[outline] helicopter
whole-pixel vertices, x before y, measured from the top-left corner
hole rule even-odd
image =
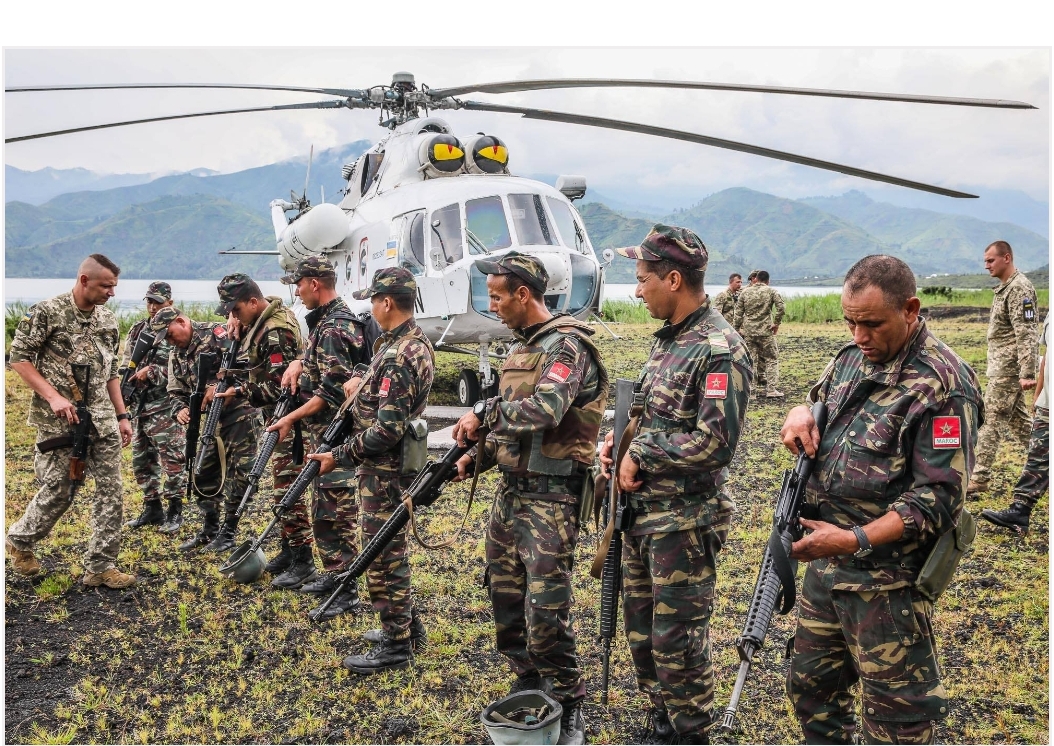
[[[6,88],[9,93],[81,90],[190,88],[292,91],[328,95],[335,99],[294,104],[192,113],[101,124],[9,138],[8,143],[127,125],[204,116],[297,109],[367,109],[379,111],[379,124],[388,131],[380,141],[342,169],[345,185],[339,202],[312,205],[305,192],[269,204],[277,243],[275,251],[227,250],[219,253],[276,255],[286,272],[307,256],[326,254],[338,268],[338,291],[354,310],[366,310],[367,303],[352,300],[351,293],[368,286],[377,269],[403,265],[415,275],[418,288],[414,317],[437,349],[478,357],[476,369],[463,369],[457,387],[457,401],[464,407],[495,390],[496,380],[491,361],[505,358],[511,333],[490,310],[485,277],[473,264],[482,257],[494,259],[513,249],[541,259],[550,277],[544,298],[549,310],[600,321],[605,273],[615,255],[610,248],[598,257],[574,203],[587,193],[585,177],[562,174],[554,186],[511,174],[509,149],[499,137],[481,132],[459,138],[437,111],[474,111],[516,114],[526,118],[634,132],[743,152],[954,198],[973,198],[977,195],[778,150],[683,131],[620,120],[461,99],[467,93],[505,93],[547,89],[623,87],[717,90],[1009,109],[1037,108],[1017,101],[687,81],[585,78],[526,80],[442,88],[419,87],[412,72],[396,72],[390,84],[361,89],[319,88],[244,84],[122,84],[58,85]],[[306,309],[295,301],[294,308],[302,318]]]

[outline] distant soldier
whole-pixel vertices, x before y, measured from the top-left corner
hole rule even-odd
[[[144,497],[143,512],[124,526],[138,529],[148,525],[159,525],[158,531],[167,534],[176,533],[183,523],[182,504],[186,490],[185,427],[172,417],[167,388],[168,361],[171,348],[166,341],[159,342],[131,378],[136,384],[134,423],[134,439],[132,443],[132,471]],[[140,336],[148,327],[150,318],[162,308],[172,306],[172,288],[167,282],[152,282],[146,292],[147,317],[135,324],[129,332],[121,365],[125,367]],[[162,498],[167,500],[168,512],[163,511]],[[162,490],[162,473],[166,478]]]
[[[699,237],[687,229],[658,225],[639,247],[617,251],[636,260],[637,290],[652,316],[665,322],[655,334],[652,350],[638,381],[633,413],[640,421],[616,475],[633,511],[633,523],[624,535],[622,562],[625,627],[639,687],[652,704],[643,743],[709,743],[707,730],[712,726],[715,683],[709,640],[709,622],[714,606],[717,557],[730,529],[734,505],[723,488],[743,428],[753,373],[743,340],[705,298],[703,282],[709,254]],[[610,431],[600,454],[605,471],[610,473],[615,446]]]
[[[1049,314],[1043,324],[1040,341],[1045,350],[1040,360],[1033,422],[1026,464],[1013,491],[1013,503],[1004,511],[982,510],[981,517],[995,524],[1024,534],[1028,531],[1030,514],[1038,501],[1049,489],[1049,401],[1048,388],[1045,383],[1046,356],[1049,349]]]
[[[759,274],[760,270],[752,270],[748,276],[748,286],[752,286],[757,284],[758,272]]]
[[[733,326],[742,335],[752,359],[756,373],[757,388],[768,398],[781,398],[784,394],[777,389],[779,375],[778,348],[775,337],[785,314],[785,303],[780,293],[769,286],[769,272],[759,269],[756,277],[757,283],[741,291],[734,310]]]
[[[120,269],[103,254],[92,254],[81,263],[72,292],[35,304],[18,323],[10,351],[9,365],[33,391],[27,423],[37,428],[37,443],[67,435],[77,422],[77,402],[83,402],[92,418],[91,442],[85,464],[96,485],[90,509],[91,534],[83,558],[85,572],[82,579],[84,585],[123,588],[135,584],[136,576],[118,571],[116,562],[120,546],[123,503],[121,472],[121,448],[132,441],[132,427],[121,396],[118,372],[119,330],[115,315],[103,306],[114,294]],[[33,552],[34,545],[49,534],[53,527],[72,505],[70,470],[71,444],[34,455],[34,471],[40,487],[23,514],[9,529],[5,544],[15,572],[26,576],[37,574],[42,567]],[[90,366],[89,379],[76,378],[74,365]],[[87,384],[87,396],[83,400],[81,390]]]
[[[712,303],[712,307],[724,316],[726,320],[730,321],[733,317],[734,308],[739,296],[743,283],[741,274],[734,273],[729,276],[729,284],[727,288],[715,296]]]
[[[434,376],[434,353],[430,342],[413,317],[417,283],[408,269],[391,267],[376,271],[369,288],[353,293],[356,300],[371,299],[373,316],[384,332],[377,342],[377,352],[364,374],[352,410],[354,428],[350,440],[330,453],[307,456],[322,463],[321,474],[329,474],[337,464],[355,468],[361,511],[363,543],[370,541],[394,512],[416,475],[403,472],[402,443],[410,422],[422,415]],[[367,584],[374,610],[379,613],[383,629],[382,637],[366,654],[347,656],[342,665],[359,675],[409,667],[414,643],[423,644],[424,627],[417,623],[417,639],[412,641],[414,612],[411,594],[410,567],[407,555],[407,533],[405,525],[367,569]]]
[[[313,447],[317,448],[326,427],[345,399],[342,387],[351,377],[356,366],[369,364],[372,352],[367,350],[361,324],[335,290],[336,276],[334,265],[326,258],[310,257],[300,262],[292,274],[282,278],[282,283],[295,285],[297,295],[309,311],[306,317],[309,333],[303,358],[290,364],[282,379],[282,385],[299,392],[302,405],[267,429],[280,432],[283,442],[296,422],[305,421],[310,431]],[[314,541],[323,564],[324,574],[299,589],[306,593],[331,593],[339,583],[335,577],[357,557],[359,510],[355,494],[354,471],[336,469],[318,480],[312,512]],[[325,619],[360,608],[356,584],[349,584],[347,592],[333,602],[326,613]],[[288,543],[284,542],[283,551],[288,552]]]
[[[977,447],[977,461],[967,490],[971,495],[989,491],[992,466],[1003,438],[1011,434],[1023,444],[1028,442],[1031,425],[1025,392],[1036,386],[1038,304],[1035,290],[1028,278],[1014,267],[1011,245],[1004,241],[996,241],[987,247],[984,253],[984,265],[990,275],[999,279],[1001,284],[995,289],[988,330],[987,369],[988,382],[985,392],[985,423],[980,432]]]

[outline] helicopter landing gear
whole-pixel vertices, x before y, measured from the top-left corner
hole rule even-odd
[[[480,397],[480,383],[478,374],[472,370],[466,369],[461,371],[457,387],[457,397],[459,405],[465,407],[472,406]]]

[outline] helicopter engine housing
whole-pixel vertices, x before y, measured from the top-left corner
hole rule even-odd
[[[300,261],[306,258],[323,254],[326,250],[339,244],[347,237],[349,226],[348,220],[343,210],[335,204],[325,203],[315,206],[289,223],[278,239],[277,246],[282,267],[289,271]]]

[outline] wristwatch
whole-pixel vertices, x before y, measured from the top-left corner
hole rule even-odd
[[[872,553],[872,546],[865,533],[861,527],[857,525],[850,527],[857,539],[859,544],[859,549],[853,553],[853,557],[861,558],[866,557]]]
[[[484,418],[487,408],[487,404],[486,400],[478,400],[471,410],[482,425]]]
[[[121,413],[116,415],[116,419],[119,421],[124,420],[129,420],[133,419],[129,413],[125,412],[126,413]]]

